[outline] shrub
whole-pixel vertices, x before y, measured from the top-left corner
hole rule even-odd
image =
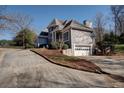
[[[66,44],[64,44],[63,47],[63,49],[68,49],[70,47]]]
[[[33,48],[36,47],[32,44],[28,44],[27,43],[26,48]]]
[[[58,49],[58,44],[55,42],[51,42],[50,47],[50,48],[54,49]]]
[[[63,43],[65,42],[51,42],[50,47],[50,48],[55,49],[67,49],[68,47],[68,45],[66,44]]]

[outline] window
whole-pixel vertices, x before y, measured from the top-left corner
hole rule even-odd
[[[49,32],[54,31],[52,30],[56,29],[56,26],[52,27],[50,27],[49,30]]]
[[[49,34],[49,39],[52,39],[52,33]]]
[[[50,27],[49,30],[49,32],[53,31],[53,27]]]
[[[65,32],[64,35],[64,41],[66,41],[70,38],[68,38],[69,36],[69,32]]]
[[[57,40],[56,39],[56,32],[53,32],[53,41]]]

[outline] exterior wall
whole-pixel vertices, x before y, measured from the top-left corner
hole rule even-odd
[[[69,56],[74,56],[73,50],[71,49],[65,49],[67,50],[63,50],[63,54]]]
[[[67,44],[69,45],[69,48],[71,48],[71,30],[69,29],[65,29],[67,30],[63,31],[62,36],[62,41],[63,41]],[[56,42],[56,32],[60,30],[53,29],[53,31],[49,31],[48,39],[48,43],[51,43],[52,41]],[[66,40],[64,41],[64,33],[65,33],[68,32],[68,40]]]
[[[71,29],[71,44],[74,55],[75,56],[87,56],[92,55],[92,51],[93,41],[91,37],[91,33],[90,32],[82,31]]]
[[[48,44],[48,39],[43,37],[40,37],[38,38],[39,44]]]
[[[37,41],[36,42],[36,47],[39,47],[41,45],[45,45],[46,44],[47,46],[48,42],[48,38],[46,37],[38,37]]]
[[[92,38],[90,37],[91,33],[89,32],[82,31],[76,30],[71,29],[71,45],[78,44],[84,44],[88,45],[89,44],[94,44],[92,42]]]

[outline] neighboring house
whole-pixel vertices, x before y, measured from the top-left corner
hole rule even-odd
[[[66,21],[68,20],[63,21],[58,19],[54,19],[48,26],[47,28],[48,30],[48,43],[51,43],[52,41],[56,42],[58,41],[62,41],[66,44],[68,44],[70,50],[66,50],[66,52],[64,52],[64,54],[77,56],[87,56],[92,55],[92,50],[94,42],[95,38],[94,40],[94,36],[93,29],[91,27],[91,22],[86,21],[85,20],[83,24],[82,24],[74,20]],[[70,54],[66,53],[68,52],[71,51],[71,54],[69,53]]]
[[[39,35],[36,41],[36,46],[39,47],[47,47],[48,45],[48,33],[45,29],[45,31],[42,31]]]

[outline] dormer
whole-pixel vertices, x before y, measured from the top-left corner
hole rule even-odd
[[[56,29],[58,29],[62,27],[64,22],[65,21],[60,20],[55,18],[56,19],[52,19],[54,20],[49,24],[47,28],[48,28],[49,32],[54,31]]]

